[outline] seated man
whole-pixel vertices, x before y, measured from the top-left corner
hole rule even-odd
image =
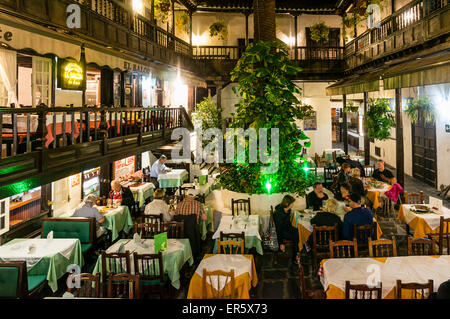
[[[372,213],[369,208],[361,208],[361,196],[353,192],[350,196],[350,203],[351,211],[346,214],[344,218],[343,227],[343,238],[346,240],[353,240],[355,234],[353,234],[353,225],[361,226],[364,225],[373,225],[373,217]]]
[[[326,206],[323,212],[319,212],[311,219],[310,224],[318,227],[325,226],[333,226],[337,224],[337,233],[338,239],[340,239],[342,230],[342,222],[340,217],[336,214],[338,203],[336,199],[333,198],[326,201]]]
[[[134,208],[135,202],[133,195],[130,189],[128,188],[123,188],[118,180],[113,180],[111,183],[111,190],[108,197],[110,199],[118,201],[120,205],[127,206],[132,214],[137,215],[138,213],[139,212],[134,212]]]
[[[90,194],[85,197],[83,202],[84,202],[83,206],[80,208],[76,209],[72,217],[74,217],[95,218],[96,222],[96,230],[97,238],[101,236],[106,232],[104,228],[99,225],[105,223],[105,219],[94,206],[96,202],[97,198],[95,195]]]
[[[156,188],[159,188],[159,184],[158,179],[159,175],[168,172],[169,172],[173,169],[166,167],[165,163],[167,162],[167,158],[165,155],[161,155],[160,159],[154,162],[152,166],[151,165],[150,176],[150,181],[154,184]]]
[[[298,245],[299,241],[298,230],[292,226],[291,221],[291,210],[294,205],[295,200],[296,199],[289,195],[285,195],[281,203],[276,206],[274,211],[273,218],[275,225],[278,243],[280,244],[280,250],[284,252],[285,250],[285,246],[282,242],[285,240],[290,240],[294,242],[293,251],[293,261],[296,262],[295,260],[298,250]]]
[[[312,192],[307,195],[306,200],[307,204],[307,208],[311,208],[315,211],[322,209],[323,201],[326,201],[328,198],[327,193],[326,195],[323,191],[323,184],[318,182],[314,184],[314,188]]]
[[[144,213],[146,215],[158,215],[163,214],[163,222],[169,222],[171,221],[173,217],[169,211],[169,207],[163,199],[165,195],[165,193],[164,189],[157,189],[154,194],[154,200],[148,204],[146,205]]]
[[[396,183],[396,179],[390,170],[389,170],[385,168],[385,164],[383,160],[379,159],[378,161],[377,159],[377,167],[379,167],[373,171],[372,178],[373,178],[379,181],[387,183],[392,185]]]
[[[203,205],[199,202],[195,200],[195,190],[191,189],[189,189],[183,201],[178,204],[176,208],[175,215],[187,215],[196,214],[197,216],[197,222],[199,217],[206,222],[207,218],[207,217],[204,211]]]

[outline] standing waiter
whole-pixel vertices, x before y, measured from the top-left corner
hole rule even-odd
[[[152,165],[150,173],[150,178],[151,182],[155,185],[156,188],[159,188],[159,184],[158,179],[159,175],[168,172],[172,171],[172,169],[167,167],[166,166],[165,164],[168,158],[164,155],[162,155],[159,160],[158,160]]]

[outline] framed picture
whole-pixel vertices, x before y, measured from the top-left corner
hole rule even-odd
[[[313,111],[313,115],[310,117],[304,119],[304,130],[317,130],[317,116],[315,111]]]

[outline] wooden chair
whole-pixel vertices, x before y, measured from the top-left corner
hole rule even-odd
[[[354,258],[358,257],[358,247],[356,239],[352,241],[343,240],[335,242],[331,241],[330,241],[329,245],[330,249],[330,258]]]
[[[338,169],[334,167],[325,167],[323,170],[323,186],[324,186],[329,189],[334,184],[336,175],[337,175],[338,171]]]
[[[140,275],[140,286],[142,294],[146,294],[159,293],[162,300],[164,293],[164,287],[166,280],[164,273],[163,260],[162,255],[162,251],[157,254],[139,254],[134,252],[133,256],[135,273]]]
[[[313,224],[313,230],[312,234],[313,238],[313,248],[312,246],[313,254],[313,269],[317,266],[318,262],[318,258],[327,258],[329,253],[329,241],[337,241],[337,223],[333,226],[324,226],[318,227]]]
[[[336,151],[334,151],[332,152],[333,164],[334,168],[338,168],[339,166],[339,164],[337,162],[337,156]]]
[[[163,215],[162,213],[158,215],[144,215],[143,217],[143,221],[144,223],[159,224],[159,225],[163,223]]]
[[[225,241],[219,240],[218,243],[218,254],[244,254],[245,250],[244,241],[235,241],[231,240]]]
[[[90,298],[101,298],[101,293],[100,272],[94,275],[87,273],[81,273],[83,274],[73,275],[73,280],[80,283],[80,286],[74,288],[68,287],[68,292],[72,293],[75,297]]]
[[[124,253],[106,253],[105,251],[101,251],[102,269],[102,281],[105,286],[106,284],[108,275],[111,274],[130,273],[131,269],[130,256],[129,250]]]
[[[7,298],[15,299],[20,298],[20,299],[37,297],[40,291],[47,285],[46,275],[28,275],[26,265],[26,261],[8,261],[6,262],[0,262],[0,299]]]
[[[377,287],[369,287],[368,285],[364,284],[356,284],[354,285],[350,284],[350,281],[346,281],[345,286],[345,299],[377,299],[381,299],[382,297],[382,283],[380,282]],[[353,297],[353,298],[352,297],[352,292],[354,292]],[[373,295],[376,294],[375,296]]]
[[[396,237],[392,236],[392,240],[383,239],[379,239],[374,241],[373,242],[371,238],[368,238],[369,252],[369,257],[392,257],[390,256],[396,257],[397,255],[397,250],[395,238]]]
[[[439,255],[443,255],[444,253],[444,248],[446,243],[447,250],[446,248],[446,254],[450,254],[450,218],[444,218],[444,216],[441,216],[440,219],[439,234],[428,234],[429,239],[430,238],[436,238],[437,236],[437,242],[439,249]]]
[[[109,274],[108,279],[108,284],[107,297],[110,298],[140,299],[140,275],[132,275],[128,273],[123,273],[119,274]]]
[[[181,201],[182,200],[183,200],[186,195],[187,191],[191,189],[195,189],[195,186],[194,185],[190,186],[185,186],[183,185],[179,187],[178,195]]]
[[[239,215],[241,211],[244,211],[247,215],[251,215],[251,211],[250,198],[246,199],[237,199],[239,200],[232,199],[232,204],[231,202],[232,210],[232,216]]]
[[[179,222],[174,221],[170,222],[166,222],[161,224],[161,232],[167,232],[167,238],[174,238],[179,239],[184,238],[184,223],[183,221]]]
[[[304,278],[304,271],[301,262],[301,253],[299,252],[296,257],[297,262],[299,269],[299,279],[300,295],[301,299],[326,299],[326,295],[324,291],[322,289],[312,290],[307,290],[306,288],[306,284]]]
[[[363,165],[364,170],[366,178],[367,177],[373,176],[372,175],[375,169],[375,165],[365,164],[367,165]]]
[[[316,153],[315,152],[314,161],[316,165],[316,167],[321,167],[321,163],[322,165],[319,155]]]
[[[435,247],[436,242],[434,238],[429,239],[425,238],[420,238],[416,239],[412,238],[414,237],[408,236],[408,254],[409,256],[420,255],[434,255],[435,253],[434,247]]]
[[[291,254],[285,254],[279,255],[278,250],[274,252],[274,260],[273,258],[274,264],[277,264],[278,262],[278,258],[291,258],[294,256]],[[279,240],[278,243],[279,245],[284,244],[287,252],[288,248],[292,248],[294,243],[292,240],[283,240],[280,242]],[[271,206],[270,215],[270,221],[271,225],[274,225],[274,221],[273,217],[274,211],[273,206]]]
[[[404,194],[405,200],[405,204],[424,204],[424,200],[423,191],[420,191],[420,193],[409,193],[405,191]]]
[[[353,237],[356,238],[358,244],[358,248],[359,252],[363,251],[368,251],[368,240],[370,237],[373,241],[377,239],[377,223],[375,222],[374,221],[372,225],[367,225],[357,226],[355,223],[353,226]]]
[[[138,223],[134,224],[134,233],[136,233],[140,234],[141,238],[149,239],[153,239],[155,235],[156,235],[162,232],[161,230],[162,224],[145,223],[137,224]]]
[[[428,283],[424,284],[416,283],[402,283],[402,281],[401,280],[397,280],[396,289],[396,299],[402,299],[402,293],[404,297],[405,295],[404,290],[412,290],[412,291],[411,295],[408,294],[407,298],[404,299],[427,299],[429,295],[433,292],[433,280],[429,280]],[[427,295],[426,293],[427,290]]]
[[[237,299],[237,292],[235,288],[235,279],[234,268],[229,272],[218,270],[212,271],[210,272],[203,268],[202,285],[202,299]],[[224,285],[221,285],[220,276],[225,277]],[[218,286],[213,286],[214,281],[213,280],[214,275],[216,278],[216,282]],[[230,285],[230,289],[222,289],[228,284]]]

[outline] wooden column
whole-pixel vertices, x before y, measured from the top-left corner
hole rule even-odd
[[[171,7],[172,13],[172,34],[175,35],[175,0],[172,0],[172,9]]]
[[[343,137],[344,151],[347,155],[348,153],[348,139],[347,120],[347,114],[344,110],[347,103],[346,96],[344,93],[343,98],[343,120],[342,124],[343,128]]]
[[[151,0],[151,4],[150,19],[151,22],[156,25],[155,17],[154,4],[154,0]]]
[[[190,26],[189,29],[189,41],[191,42],[189,42],[192,47],[192,38],[193,28],[192,15],[193,15],[192,11],[189,11]]]
[[[294,33],[295,37],[294,50],[295,61],[299,60],[298,59],[298,49],[297,51],[298,43],[298,22],[297,24],[298,16],[296,15],[294,15]]]
[[[357,9],[356,10],[357,1],[355,0],[354,3],[353,13],[355,21],[356,21]],[[354,38],[358,37],[357,36],[357,25],[355,22],[354,27]]]
[[[396,162],[397,178],[397,182],[404,187],[404,149],[403,134],[402,111],[401,99],[402,99],[401,93],[401,89],[395,89],[395,106],[396,128]]]
[[[368,165],[370,164],[370,140],[368,136],[368,131],[366,123],[366,117],[368,110],[368,92],[364,92],[364,115],[363,122],[364,142],[364,150],[365,164]]]
[[[391,14],[394,14],[395,10],[395,0],[391,0]]]
[[[249,44],[249,35],[248,18],[250,13],[248,12],[243,13],[245,14],[245,46],[247,47]]]

